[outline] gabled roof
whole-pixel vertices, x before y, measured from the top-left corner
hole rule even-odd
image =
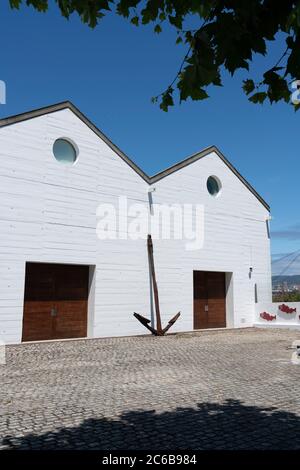
[[[60,103],[36,109],[31,111],[1,119],[0,120],[0,128],[35,118],[43,115],[53,113],[65,109],[69,109],[96,134],[138,174],[150,185],[175,172],[189,165],[211,153],[215,152],[227,166],[253,194],[269,212],[270,208],[269,206],[264,200],[247,181],[225,157],[216,146],[211,146],[186,158],[174,165],[152,176],[149,176],[140,168],[119,148],[104,134],[75,106],[69,101],[65,101]]]

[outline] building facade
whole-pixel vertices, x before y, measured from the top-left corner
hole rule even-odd
[[[189,207],[202,227],[198,247],[188,246],[187,240],[174,235],[170,216],[167,223],[172,236],[153,236],[155,266],[163,325],[180,310],[181,315],[171,331],[189,331],[195,328],[232,327],[245,327],[254,325],[256,302],[271,302],[270,240],[268,227],[269,207],[215,146],[211,147],[152,177],[148,176],[105,136],[71,103],[67,102],[0,120],[0,294],[0,336],[7,343],[77,337],[101,337],[145,334],[146,330],[133,316],[134,311],[153,319],[154,311],[146,239],[135,235],[132,207],[147,207],[151,219],[158,207],[176,205],[179,209]],[[117,225],[110,214],[103,225],[103,213],[110,208],[116,208]],[[120,205],[126,202],[128,211],[120,211]]]

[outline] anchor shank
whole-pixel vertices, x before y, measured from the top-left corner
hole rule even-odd
[[[156,279],[155,269],[154,264],[153,247],[152,238],[150,234],[149,234],[147,239],[148,253],[150,268],[150,273],[151,273],[153,289],[155,306],[156,316],[156,328],[158,336],[163,334],[161,320],[159,301],[158,290]]]

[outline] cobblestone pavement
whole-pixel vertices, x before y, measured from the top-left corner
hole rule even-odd
[[[293,340],[300,339],[300,332],[285,330],[243,329],[245,330],[215,331],[169,336],[164,338],[142,337],[104,339],[28,344],[7,347],[7,366],[0,365],[0,432],[2,449],[141,449],[145,450],[212,449],[300,449],[300,367],[291,363],[291,345]]]

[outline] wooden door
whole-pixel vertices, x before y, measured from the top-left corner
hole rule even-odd
[[[226,327],[226,304],[225,281],[225,273],[217,272],[207,272],[207,287],[208,309],[208,328],[215,328]]]
[[[23,341],[40,340],[52,339],[54,323],[54,319],[51,313],[53,313],[55,292],[54,279],[51,272],[46,264],[34,264],[30,263],[26,265],[25,292],[23,322]]]
[[[84,337],[87,335],[87,314],[88,294],[89,266],[68,265],[37,263],[27,263],[26,270],[22,341],[28,341]]]
[[[87,336],[87,319],[88,297],[88,282],[89,270],[88,266],[78,266],[66,265],[56,265],[55,270],[55,307],[57,312],[53,335],[55,339],[82,337]]]
[[[216,272],[194,271],[194,329],[216,328],[225,327],[226,325],[226,303],[225,280],[225,273]]]
[[[194,329],[198,329],[207,328],[208,321],[207,320],[207,287],[206,280],[207,282],[206,273],[202,271],[194,271]]]

